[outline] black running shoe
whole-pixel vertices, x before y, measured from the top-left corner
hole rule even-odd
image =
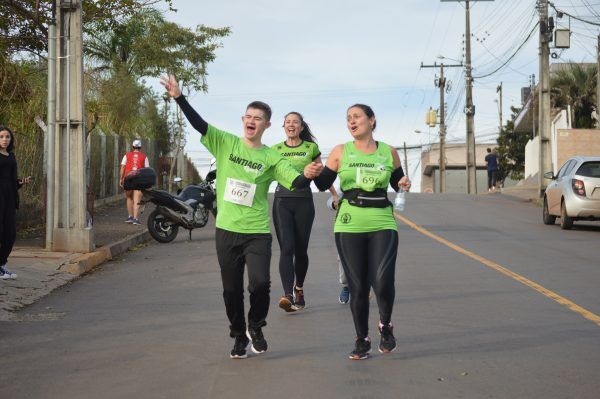
[[[369,354],[371,351],[371,343],[368,337],[364,339],[360,338],[356,340],[355,345],[355,349],[350,353],[349,358],[353,360],[362,360],[368,358]]]
[[[396,349],[396,340],[393,334],[393,328],[392,324],[384,325],[380,322],[378,327],[380,336],[379,352],[384,353],[390,353]]]
[[[247,333],[247,337],[251,339],[252,343],[252,351],[258,354],[263,353],[267,350],[268,346],[263,334],[261,328],[256,329],[248,328]]]
[[[292,295],[285,295],[280,298],[279,303],[279,307],[282,309],[286,312],[294,312],[298,310],[298,309],[294,303],[294,300]]]
[[[240,359],[247,358],[247,349],[249,345],[250,341],[246,336],[236,336],[235,339],[234,346],[231,351],[230,358],[235,359]]]
[[[299,309],[304,309],[306,305],[303,290],[303,288],[301,287],[294,286],[294,302],[295,306]]]

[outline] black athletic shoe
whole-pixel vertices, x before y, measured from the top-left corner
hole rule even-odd
[[[392,324],[384,325],[380,322],[378,327],[380,336],[379,352],[384,353],[390,353],[396,349],[396,340],[393,334],[393,328]]]
[[[251,339],[252,343],[252,348],[251,346],[253,352],[258,354],[266,352],[268,347],[267,342],[265,339],[261,328],[256,329],[248,328],[247,333],[247,337]]]
[[[288,312],[294,312],[298,310],[298,309],[294,303],[294,299],[292,295],[285,295],[280,298],[279,303],[279,307],[285,311]]]
[[[231,351],[230,358],[235,359],[240,359],[247,358],[247,349],[249,345],[250,341],[246,336],[239,336],[235,338],[234,345],[233,349]]]
[[[294,302],[295,306],[299,309],[304,309],[306,305],[303,290],[303,288],[295,286],[294,287]]]
[[[355,349],[350,353],[349,358],[352,360],[362,360],[368,358],[371,351],[371,343],[368,337],[364,339],[357,339],[355,343]]]

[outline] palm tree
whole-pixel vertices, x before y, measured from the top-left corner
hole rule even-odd
[[[596,108],[596,99],[597,71],[595,66],[574,63],[569,65],[568,68],[560,70],[551,78],[551,96],[552,106],[556,108],[566,108],[569,104],[572,108],[572,124],[574,128],[594,128],[595,121],[591,114]]]

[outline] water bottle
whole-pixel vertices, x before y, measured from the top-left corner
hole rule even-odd
[[[405,207],[406,198],[405,197],[405,191],[401,188],[400,188],[396,195],[394,202],[394,210],[400,212],[404,211]]]

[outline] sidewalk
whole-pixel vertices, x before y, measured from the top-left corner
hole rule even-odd
[[[108,260],[125,252],[132,247],[150,239],[146,226],[147,216],[151,211],[151,207],[147,207],[145,212],[140,216],[142,226],[135,226],[124,222],[127,213],[124,199],[116,203],[96,208],[94,214],[94,235],[96,250],[88,254],[61,252],[50,252],[43,249],[44,243],[40,236],[18,240],[8,262],[9,269],[18,275],[17,280],[0,280],[0,321],[18,319],[18,315],[14,312],[40,299],[59,287],[64,285]]]

